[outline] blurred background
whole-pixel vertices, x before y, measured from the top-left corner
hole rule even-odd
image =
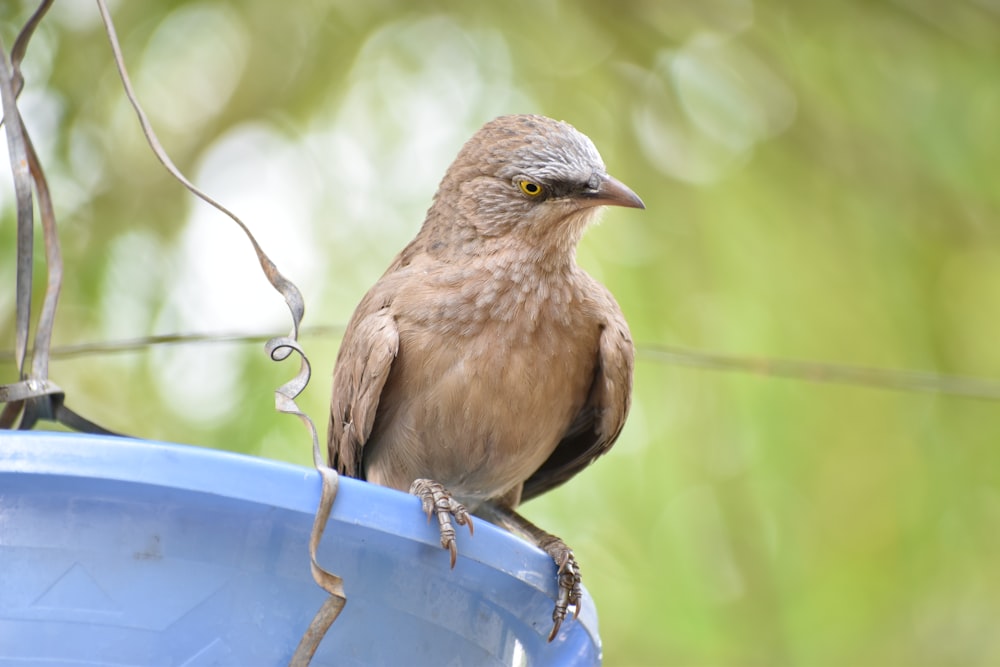
[[[112,11],[136,89],[167,151],[190,178],[245,219],[272,260],[305,292],[308,325],[325,327],[302,340],[314,366],[314,379],[299,403],[325,431],[330,378],[342,327],[362,295],[417,230],[442,174],[464,141],[487,119],[510,112],[536,112],[567,120],[594,140],[612,173],[645,198],[647,211],[610,210],[581,244],[578,261],[617,295],[639,346],[634,408],[616,449],[567,485],[524,507],[524,514],[573,545],[599,611],[607,665],[1000,665],[1000,414],[997,401],[692,366],[706,353],[748,359],[764,372],[769,358],[1000,379],[1000,3],[996,0],[915,0],[796,3],[765,0],[556,1],[491,3],[315,0],[297,3],[214,1],[112,2]],[[280,335],[290,328],[283,302],[262,277],[247,240],[230,221],[189,195],[155,162],[124,96],[96,8],[89,0],[56,2],[28,49],[21,107],[56,198],[66,277],[54,335],[55,346],[118,341],[157,334]],[[290,378],[298,364],[269,362],[259,342],[213,342],[54,358],[50,374],[76,411],[118,432],[310,464],[309,440],[297,421],[273,412],[273,388]],[[13,350],[15,207],[6,163],[0,186],[0,349]],[[7,50],[34,3],[0,3],[0,34]],[[10,354],[0,360],[0,383],[17,380]],[[39,239],[37,303],[44,287]],[[657,354],[661,346],[689,350],[681,356]]]

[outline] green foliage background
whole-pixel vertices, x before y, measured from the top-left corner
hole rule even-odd
[[[343,325],[361,295],[416,230],[445,166],[476,127],[501,112],[537,112],[568,120],[595,140],[612,172],[644,197],[646,212],[612,210],[584,239],[578,260],[616,293],[640,346],[663,344],[756,358],[773,357],[1000,378],[1000,185],[1000,7],[995,0],[791,2],[752,0],[494,3],[317,0],[297,3],[214,1],[115,3],[112,9],[134,81],[166,148],[183,171],[244,217],[278,265],[307,295],[307,324]],[[525,507],[526,514],[574,546],[599,609],[607,665],[985,665],[1000,663],[1000,412],[995,401],[812,382],[664,363],[647,354],[638,359],[634,411],[616,450],[565,487]],[[55,331],[56,345],[182,332],[284,332],[283,304],[259,274],[248,245],[233,224],[190,198],[155,162],[124,99],[95,8],[89,2],[57,2],[28,50],[21,108],[47,168],[58,208],[67,278]],[[268,362],[258,344],[212,343],[55,360],[51,374],[75,409],[108,427],[139,436],[221,448],[307,464],[309,446],[298,422],[272,411],[272,392],[295,368]],[[7,177],[0,200],[0,336],[13,343],[14,205]],[[316,374],[300,405],[324,428],[336,336],[305,338]],[[30,5],[0,4],[0,33],[8,49]],[[0,382],[17,377],[7,359]]]

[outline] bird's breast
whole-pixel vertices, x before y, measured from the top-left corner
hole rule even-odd
[[[424,301],[425,307],[415,313],[401,312],[397,320],[400,333],[399,352],[382,395],[375,427],[366,449],[367,476],[373,481],[405,490],[416,477],[428,477],[443,483],[457,496],[473,506],[480,500],[498,497],[524,481],[547,459],[584,403],[594,375],[600,326],[567,285],[550,284],[530,292],[517,285],[487,281],[471,291],[464,284]]]

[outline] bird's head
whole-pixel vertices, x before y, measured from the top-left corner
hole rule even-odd
[[[436,197],[435,207],[440,207],[468,233],[473,232],[478,239],[505,237],[519,239],[556,252],[572,253],[583,229],[602,205],[644,208],[642,200],[624,184],[609,175],[593,142],[569,124],[538,115],[510,115],[500,117],[484,125],[463,147],[443,179]]]

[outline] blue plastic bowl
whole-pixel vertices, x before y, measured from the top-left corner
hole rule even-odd
[[[319,475],[312,469],[207,449],[127,439],[52,433],[0,431],[0,665],[93,666],[160,665],[286,665],[325,594],[311,579],[307,545],[320,487]],[[459,559],[453,571],[434,526],[426,523],[416,497],[350,479],[343,479],[319,554],[320,563],[343,578],[348,602],[314,657],[313,665],[596,665],[602,660],[593,601],[585,592],[581,618],[567,621],[553,643],[547,643],[556,577],[554,564],[543,552],[480,520],[474,537],[459,533]]]

